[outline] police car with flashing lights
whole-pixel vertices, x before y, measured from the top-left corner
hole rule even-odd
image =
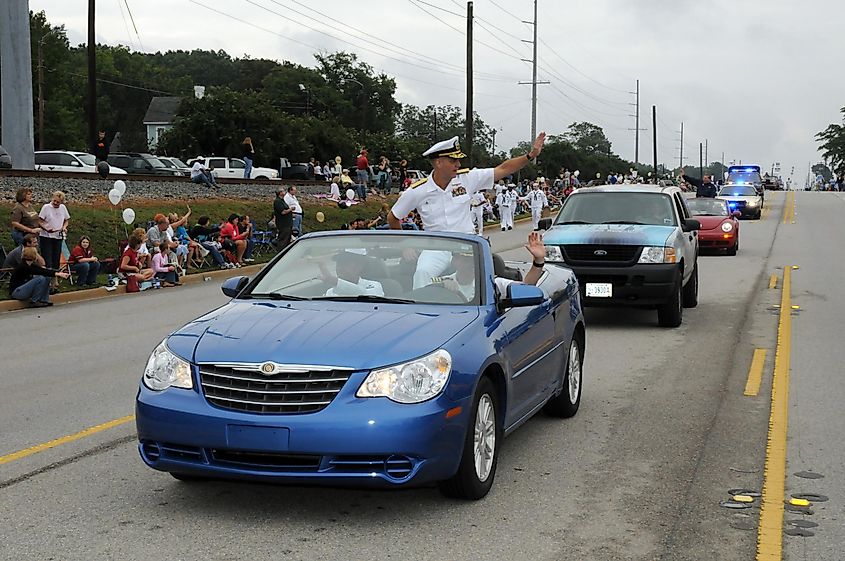
[[[730,210],[740,212],[741,217],[747,217],[755,219],[761,218],[764,201],[762,196],[751,184],[728,184],[723,187],[716,198],[727,201]]]
[[[629,306],[657,309],[659,326],[676,327],[682,324],[683,309],[697,306],[698,276],[697,260],[699,249],[697,232],[701,226],[691,215],[681,190],[676,186],[616,185],[578,189],[568,197],[554,222],[550,218],[540,222],[540,227],[545,229],[546,261],[564,264],[573,270],[578,280],[584,306]]]
[[[752,186],[760,197],[764,198],[765,194],[765,190],[760,166],[754,165],[742,165],[738,166],[729,166],[727,179],[725,183],[726,186]]]

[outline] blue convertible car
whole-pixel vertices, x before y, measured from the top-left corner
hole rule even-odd
[[[487,494],[493,482],[502,438],[542,409],[552,416],[571,417],[580,405],[585,332],[577,280],[569,269],[549,264],[536,286],[502,280],[503,275],[519,276],[521,264],[507,269],[482,238],[463,234],[350,231],[304,235],[266,266],[256,278],[232,277],[222,287],[232,301],[182,327],[162,341],[149,357],[137,395],[136,418],[140,455],[146,464],[182,480],[212,477],[277,482],[396,487],[436,482],[448,496],[478,499]],[[444,264],[443,274],[420,284],[418,270],[423,260]]]

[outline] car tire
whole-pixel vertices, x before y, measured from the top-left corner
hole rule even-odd
[[[679,277],[675,283],[672,293],[665,303],[658,308],[658,322],[661,327],[669,327],[674,328],[681,325],[683,317],[682,294],[682,281]]]
[[[691,277],[683,289],[683,308],[695,308],[698,303],[698,286],[699,288],[697,261],[696,262]]]
[[[178,472],[168,472],[172,477],[182,482],[201,482],[206,481],[210,478],[189,474]]]
[[[572,339],[566,361],[560,394],[551,398],[544,407],[544,412],[552,417],[568,418],[573,417],[577,412],[580,405],[582,389],[583,359],[583,343],[576,334]]]
[[[739,248],[739,238],[737,238],[735,243],[733,247],[728,249],[725,253],[729,256],[736,256],[738,252]]]
[[[439,489],[446,497],[470,500],[478,500],[486,496],[493,485],[502,437],[501,423],[499,417],[500,409],[497,391],[492,381],[486,376],[480,380],[476,391],[459,466],[457,472],[449,479],[439,482]]]
[[[259,176],[254,179],[256,180],[267,180],[269,179],[265,176]]]

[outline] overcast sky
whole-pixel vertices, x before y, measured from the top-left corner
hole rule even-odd
[[[677,165],[680,122],[685,122],[684,161],[697,163],[699,142],[709,139],[709,159],[757,163],[767,168],[780,161],[786,177],[794,164],[796,178],[803,180],[808,162],[820,160],[813,135],[840,118],[839,108],[845,105],[845,78],[841,69],[845,2],[838,0],[539,0],[538,78],[552,83],[539,86],[538,130],[561,134],[572,121],[590,121],[603,127],[618,154],[634,159],[633,105],[636,78],[641,83],[641,123],[640,162],[652,163],[651,105],[657,105],[659,158],[662,163]],[[173,49],[222,49],[236,57],[271,58],[312,66],[314,50],[356,52],[362,60],[397,79],[397,100],[418,105],[465,105],[465,2],[455,0],[97,0],[97,42],[151,52]],[[531,87],[516,82],[531,80],[531,65],[518,59],[531,57],[531,27],[518,20],[532,20],[533,0],[476,0],[475,5],[475,108],[486,122],[500,130],[496,146],[509,148],[530,135]],[[30,0],[30,9],[46,11],[49,22],[66,25],[72,44],[85,42],[87,3],[82,0]],[[138,33],[134,31],[124,2],[128,2]]]

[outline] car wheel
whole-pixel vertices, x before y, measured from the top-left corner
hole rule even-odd
[[[185,482],[199,482],[206,481],[209,479],[206,477],[189,474],[177,472],[168,472],[172,477],[180,481]]]
[[[691,277],[683,289],[683,308],[695,308],[698,303],[698,277],[697,260],[696,262]]]
[[[676,282],[672,293],[666,302],[658,308],[658,322],[661,327],[677,327],[681,325],[683,316],[682,295],[682,281],[679,277]]]
[[[496,389],[490,378],[484,377],[478,384],[471,414],[460,463],[456,474],[449,479],[439,483],[439,488],[444,495],[455,498],[477,500],[486,496],[492,486],[497,466],[499,445],[501,440],[501,424],[499,418],[500,409]]]
[[[583,352],[583,345],[577,336],[573,336],[565,366],[565,371],[560,394],[550,399],[544,407],[544,412],[550,416],[566,418],[574,416],[579,409],[581,397],[583,364],[582,360]]]
[[[761,219],[762,211],[763,210],[758,210],[754,218],[757,220],[759,220]]]
[[[736,256],[739,249],[739,238],[737,237],[736,241],[733,247],[728,249],[726,253],[729,256]]]
[[[259,176],[254,179],[258,180],[267,180],[269,179],[265,176]]]

